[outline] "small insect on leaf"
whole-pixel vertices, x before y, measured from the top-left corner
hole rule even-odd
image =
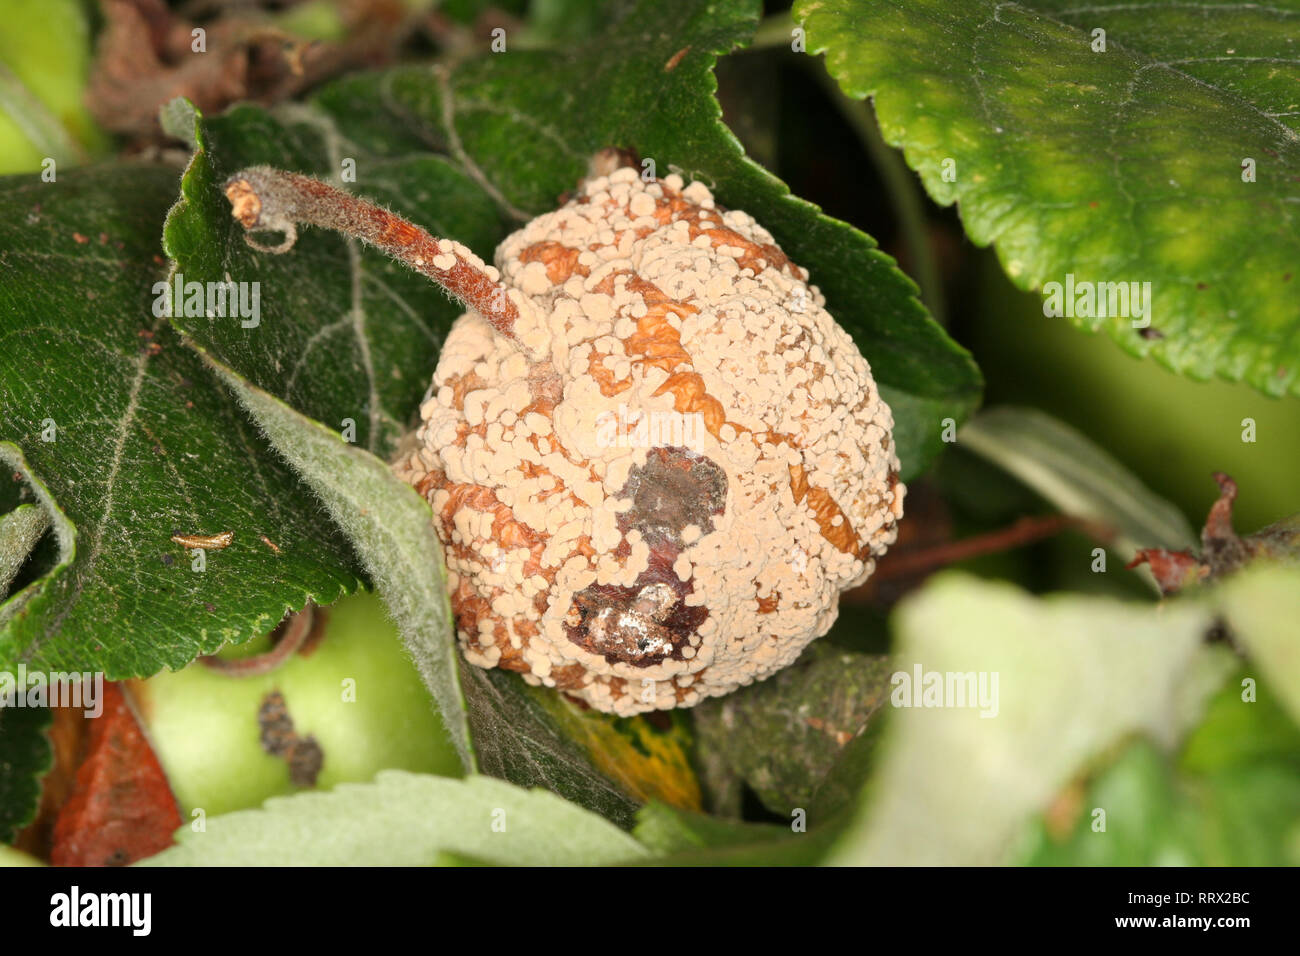
[[[171,541],[181,545],[188,549],[219,550],[227,547],[232,543],[234,535],[233,531],[226,531],[210,535],[186,534],[175,534],[171,536]]]

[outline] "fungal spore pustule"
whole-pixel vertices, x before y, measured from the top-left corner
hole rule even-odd
[[[690,705],[768,676],[791,662],[835,621],[840,591],[864,581],[896,534],[904,493],[891,434],[892,418],[855,343],[825,310],[821,294],[750,215],[717,207],[707,187],[672,176],[645,183],[633,167],[591,176],[570,201],[506,238],[485,274],[501,285],[492,302],[509,301],[511,315],[480,309],[482,294],[453,326],[442,350],[412,450],[395,470],[429,500],[445,551],[459,641],[470,663],[521,671],[529,682],[555,687],[601,710],[621,714]]]

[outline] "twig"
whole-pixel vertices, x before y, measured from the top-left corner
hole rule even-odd
[[[1108,540],[1113,537],[1113,531],[1107,527],[1068,515],[1056,514],[1021,518],[1007,528],[910,552],[898,552],[882,560],[872,579],[873,581],[910,576],[974,557],[1008,550],[1044,539],[1069,528],[1076,528],[1100,540]]]

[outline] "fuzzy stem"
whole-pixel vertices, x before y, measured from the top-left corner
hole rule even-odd
[[[498,332],[522,349],[514,328],[519,312],[503,285],[494,277],[495,273],[462,244],[439,239],[400,216],[312,177],[261,166],[242,170],[226,181],[225,191],[235,218],[245,227],[247,244],[258,250],[278,254],[286,252],[296,243],[298,225],[314,225],[352,236],[383,251],[410,268],[430,278],[467,307],[483,316]],[[279,245],[267,246],[253,240],[253,231],[280,231],[286,238]]]

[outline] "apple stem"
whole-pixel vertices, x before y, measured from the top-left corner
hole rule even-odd
[[[245,242],[259,251],[281,254],[294,247],[298,225],[314,225],[352,236],[389,254],[398,261],[438,283],[447,293],[487,320],[503,336],[522,349],[514,327],[519,314],[504,285],[495,278],[495,271],[460,243],[437,238],[402,217],[318,179],[265,166],[242,169],[226,181],[225,193],[232,205],[233,216],[246,229]],[[279,245],[261,245],[250,235],[255,231],[279,231],[285,238]]]
[[[203,656],[198,659],[206,666],[231,677],[243,677],[260,676],[274,671],[284,664],[296,653],[303,649],[316,628],[317,616],[315,605],[308,602],[301,611],[288,617],[282,626],[282,633],[271,649],[263,653],[243,658],[227,659],[216,656]]]

